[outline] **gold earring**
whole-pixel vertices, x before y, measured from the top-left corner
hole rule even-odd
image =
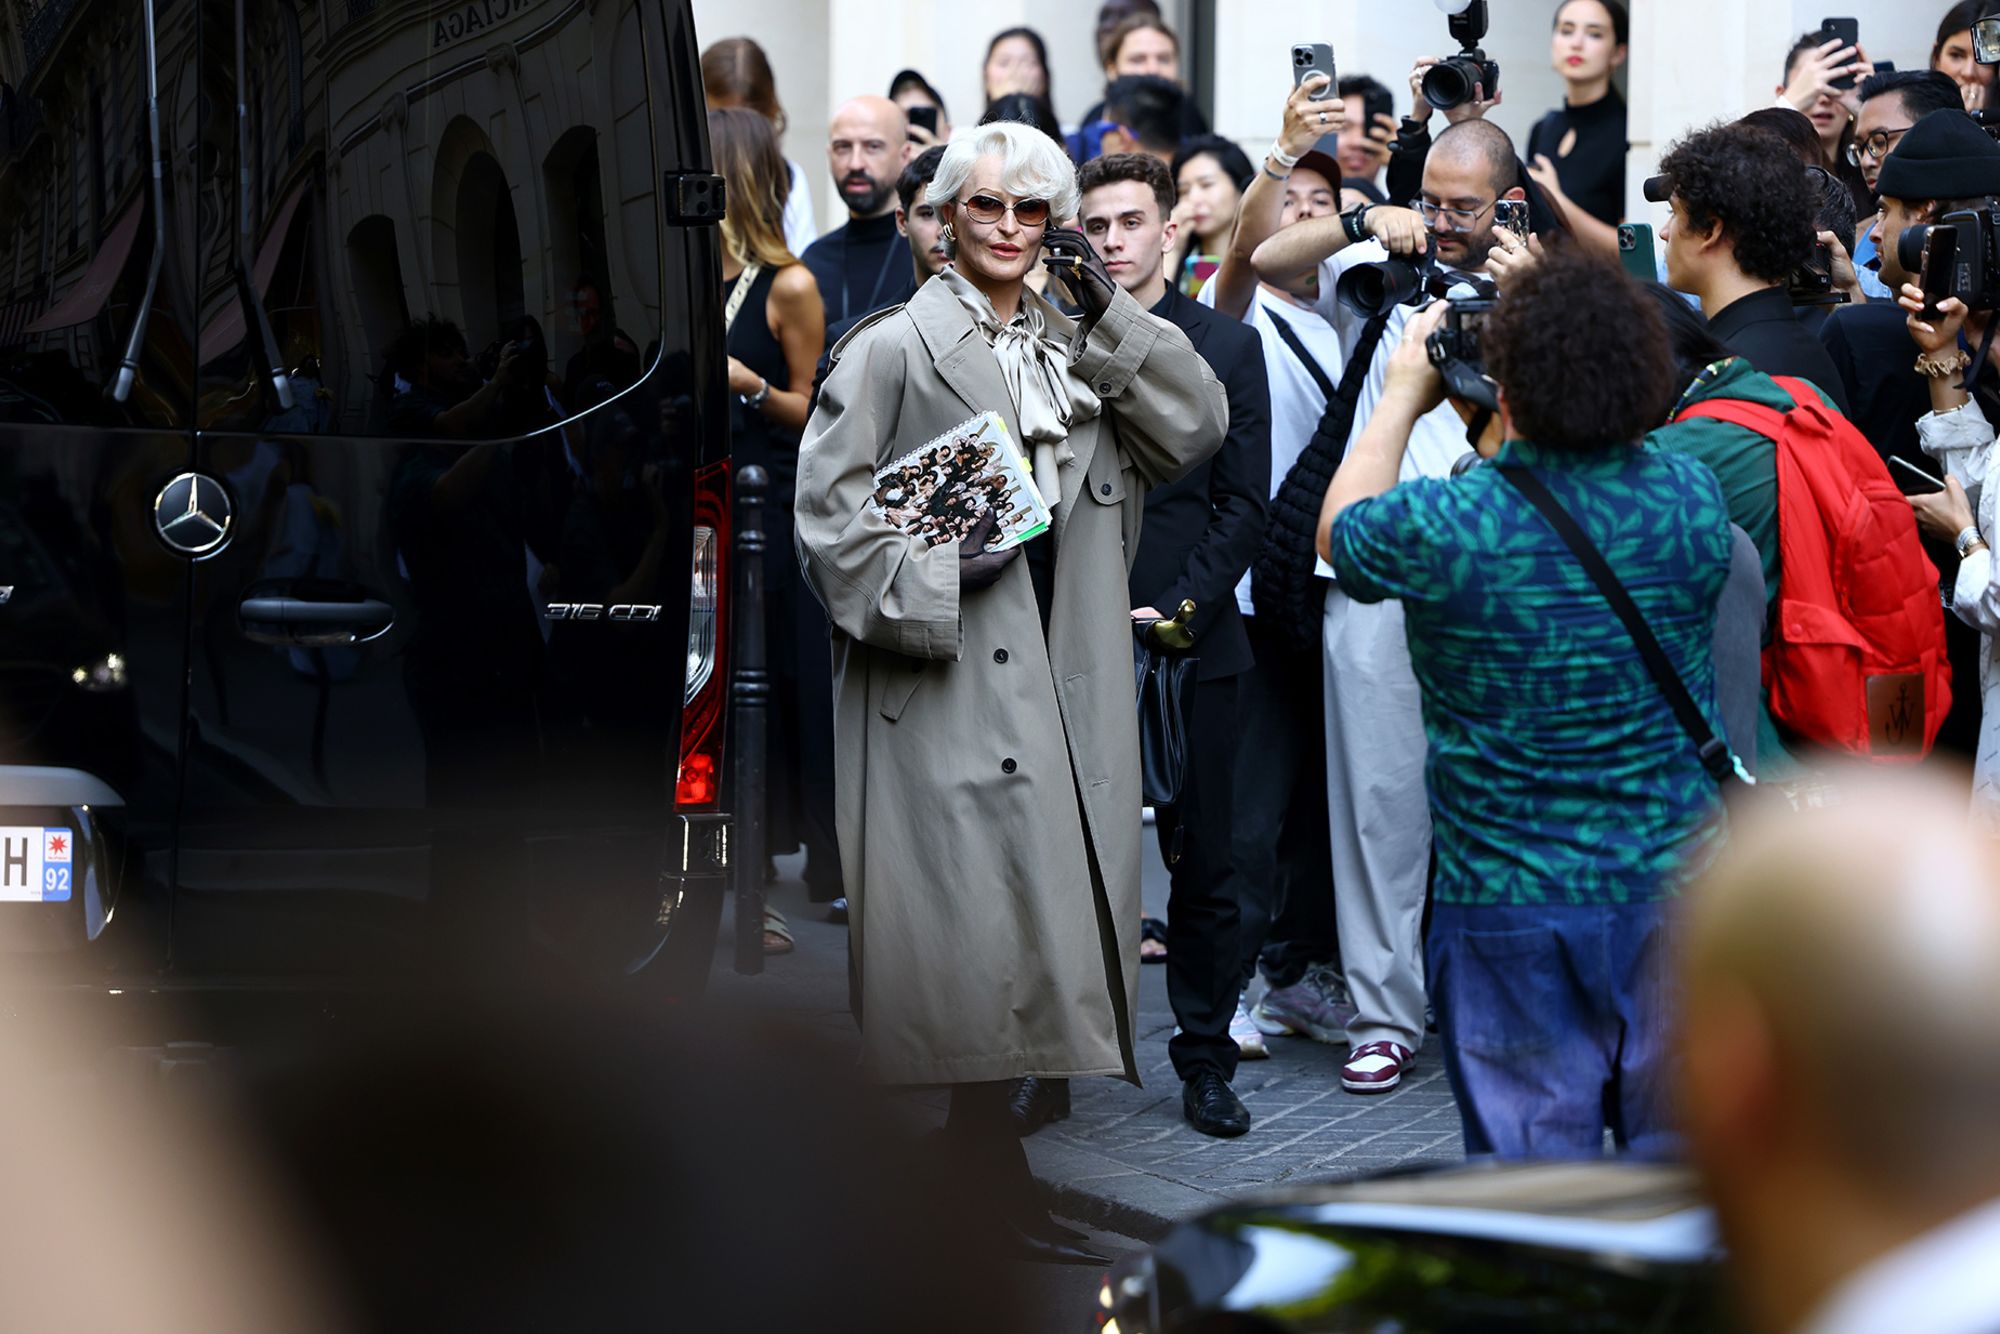
[[[941,226],[941,239],[948,244],[955,244],[955,238],[951,224],[948,221]]]

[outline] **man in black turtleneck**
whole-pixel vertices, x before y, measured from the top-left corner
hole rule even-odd
[[[818,282],[825,310],[829,347],[862,317],[878,309],[906,301],[914,292],[914,279],[906,242],[895,225],[896,183],[908,157],[907,123],[903,110],[885,97],[863,96],[845,103],[836,114],[829,131],[829,165],[838,190],[851,215],[848,223],[818,239],[801,257]]]

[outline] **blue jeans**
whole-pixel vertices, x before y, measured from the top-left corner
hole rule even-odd
[[[1466,1152],[1511,1158],[1598,1156],[1608,1127],[1618,1147],[1652,1159],[1678,1156],[1679,1143],[1669,1121],[1670,915],[1674,905],[1671,901],[1604,906],[1435,904],[1426,949],[1429,982],[1448,1074],[1462,1117]]]

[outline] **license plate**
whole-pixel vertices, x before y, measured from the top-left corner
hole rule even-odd
[[[71,899],[74,833],[66,827],[0,826],[0,902],[55,902]]]

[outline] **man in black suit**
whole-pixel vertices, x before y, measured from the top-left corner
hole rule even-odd
[[[1847,390],[1820,341],[1797,318],[1787,290],[1791,274],[1809,259],[1817,236],[1818,189],[1792,150],[1771,132],[1736,122],[1698,131],[1678,143],[1661,162],[1660,175],[1647,183],[1647,197],[1672,206],[1665,238],[1668,284],[1699,299],[1716,337],[1766,375],[1805,378],[1844,414],[1849,409]]]
[[[1248,1130],[1249,1113],[1229,1087],[1240,1051],[1229,1027],[1236,1014],[1240,980],[1237,895],[1231,867],[1231,803],[1237,679],[1253,662],[1234,592],[1261,542],[1270,488],[1269,390],[1262,348],[1255,330],[1186,298],[1168,284],[1165,266],[1174,241],[1175,186],[1164,164],[1149,154],[1115,154],[1091,160],[1081,167],[1081,225],[1115,280],[1150,312],[1182,329],[1225,386],[1231,421],[1221,451],[1184,478],[1150,492],[1130,581],[1134,622],[1173,617],[1184,598],[1195,603],[1196,686],[1185,790],[1175,809],[1159,813],[1157,828],[1172,877],[1166,961],[1169,994],[1180,1028],[1168,1047],[1184,1086],[1184,1115],[1202,1132],[1229,1137]]]

